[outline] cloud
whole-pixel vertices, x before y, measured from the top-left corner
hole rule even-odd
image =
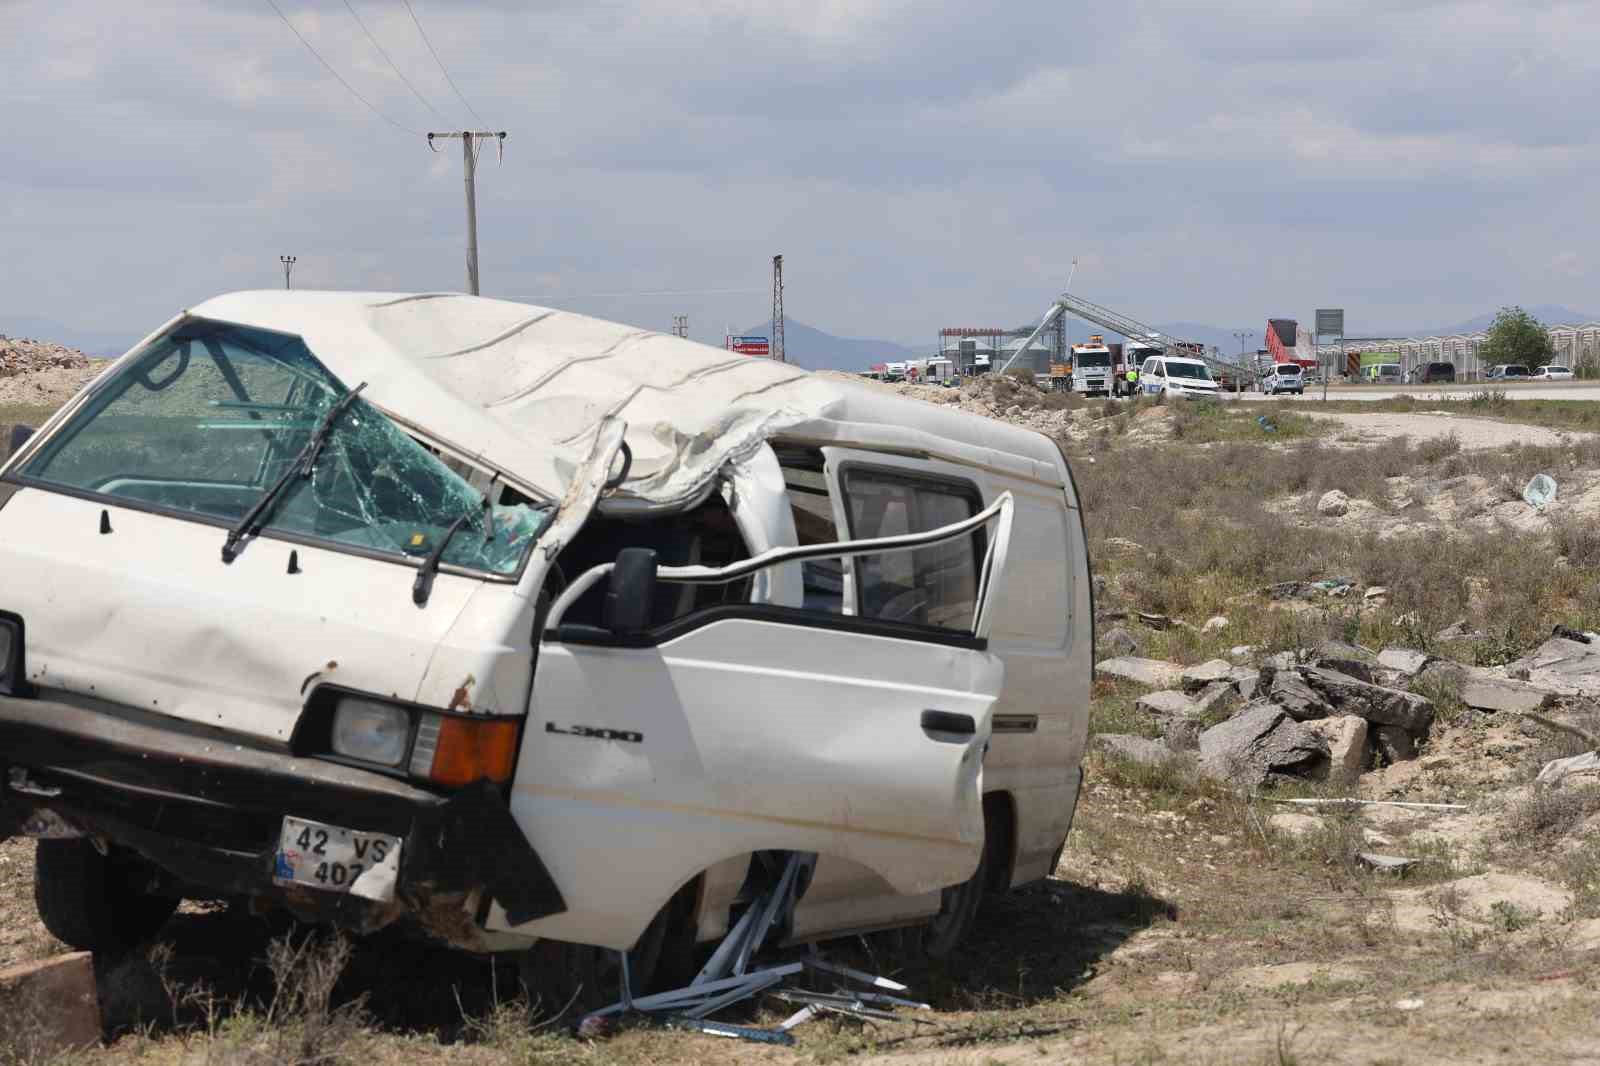
[[[1353,328],[1453,322],[1506,302],[1586,304],[1599,276],[1572,241],[1600,216],[1585,188],[1600,149],[1587,115],[1600,72],[1591,62],[1600,32],[1587,4],[1548,2],[1159,2],[1101,5],[1027,0],[981,7],[944,0],[692,1],[681,3],[411,1],[456,83],[487,122],[510,133],[503,167],[483,156],[478,191],[485,292],[551,301],[660,329],[683,311],[700,338],[760,318],[771,254],[785,253],[790,314],[842,334],[920,340],[959,320],[1020,322],[1036,316],[1079,258],[1076,291],[1147,320],[1245,324],[1343,302]],[[0,92],[8,117],[8,151],[0,175],[0,232],[10,269],[0,290],[0,333],[9,314],[135,337],[179,308],[219,291],[279,283],[277,254],[294,252],[303,285],[424,290],[461,287],[464,243],[459,149],[438,152],[384,122],[331,78],[263,0],[208,3],[0,1]],[[296,28],[380,113],[420,133],[442,122],[399,81],[338,0],[277,0]],[[352,0],[384,48],[453,129],[472,123],[399,0]]]

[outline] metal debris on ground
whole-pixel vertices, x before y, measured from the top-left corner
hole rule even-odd
[[[594,1035],[604,1031],[606,1018],[629,1012],[654,1017],[668,1027],[735,1039],[787,1046],[794,1044],[792,1029],[824,1013],[870,1022],[900,1019],[892,1008],[931,1011],[931,1005],[891,994],[908,992],[907,985],[822,959],[813,944],[806,958],[753,970],[748,968],[773,929],[785,925],[817,861],[813,853],[789,853],[776,881],[753,900],[691,983],[684,988],[634,998],[626,953],[621,953],[622,1000],[586,1015],[579,1023],[579,1034]],[[764,994],[801,1008],[773,1029],[711,1020],[709,1015]],[[777,987],[785,981],[807,970],[882,991],[855,991],[844,984],[829,992]]]
[[[1351,807],[1366,806],[1389,807],[1404,809],[1462,811],[1470,810],[1469,806],[1460,804],[1370,800],[1353,798],[1268,798],[1275,803],[1308,806],[1342,806]]]

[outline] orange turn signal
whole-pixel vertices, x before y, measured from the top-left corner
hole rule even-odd
[[[450,787],[461,787],[485,779],[495,783],[504,783],[511,778],[516,757],[519,721],[515,719],[489,718],[445,717],[439,720],[438,738],[428,776],[435,783]]]

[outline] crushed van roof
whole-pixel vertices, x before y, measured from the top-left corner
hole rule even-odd
[[[547,307],[466,295],[264,290],[220,295],[189,310],[188,315],[298,335],[333,374],[350,386],[367,382],[363,398],[398,419],[556,499],[562,496],[605,417],[625,419],[634,465],[617,503],[672,507],[701,496],[727,463],[741,461],[772,436],[824,444],[839,441],[947,457],[1061,485],[1061,456],[1052,441],[1030,430],[810,373],[790,364],[742,355],[686,339]]]

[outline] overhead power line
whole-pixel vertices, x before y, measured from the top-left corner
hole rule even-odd
[[[400,69],[367,26],[349,0],[344,0],[344,4],[365,35],[392,70],[418,100],[442,122],[449,122],[427,98],[426,99]]]
[[[409,0],[402,0],[411,18],[424,42],[450,87],[457,97],[476,121],[481,125],[488,125],[478,114],[459,89],[440,58],[423,28]]]
[[[355,98],[374,114],[387,123],[404,132],[416,136],[421,136],[420,131],[415,130],[395,120],[380,110],[340,75],[337,71],[312,45],[291,22],[274,0],[265,0],[306,48],[330,74],[336,80]]]

